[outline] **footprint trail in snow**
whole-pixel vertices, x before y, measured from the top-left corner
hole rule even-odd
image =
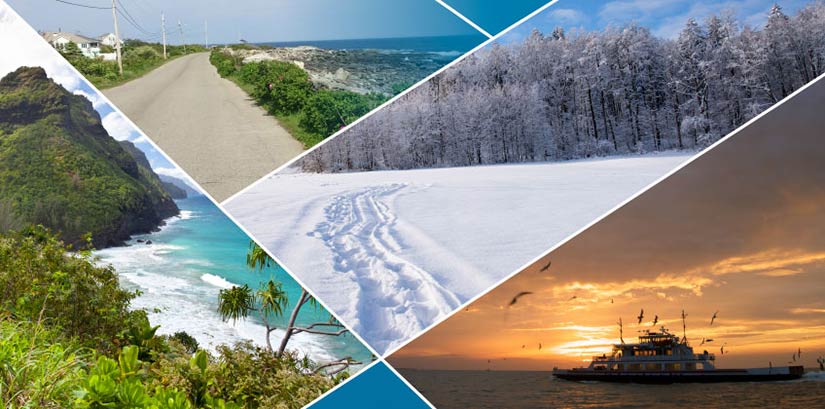
[[[443,286],[428,272],[398,255],[403,248],[394,235],[394,227],[397,219],[390,205],[400,192],[407,188],[407,184],[396,183],[368,187],[343,193],[332,198],[324,210],[325,220],[317,225],[312,235],[322,240],[334,256],[334,268],[337,273],[349,275],[358,285],[360,294],[352,294],[358,318],[357,322],[352,322],[353,329],[363,336],[380,354],[404,341],[411,334],[421,331],[438,318],[447,314],[460,305],[460,300],[454,293]]]

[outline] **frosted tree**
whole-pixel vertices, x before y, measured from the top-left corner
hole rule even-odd
[[[729,12],[700,21],[690,18],[675,39],[656,38],[647,28],[633,24],[594,31],[556,29],[548,33],[534,31],[518,44],[496,44],[476,52],[312,153],[297,164],[305,171],[316,172],[366,171],[382,169],[402,169],[561,160],[678,149],[704,148],[822,74],[825,67],[825,3],[817,0],[790,17],[777,5],[768,12],[764,27],[742,27]]]

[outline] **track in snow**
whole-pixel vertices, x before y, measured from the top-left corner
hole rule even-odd
[[[404,340],[408,335],[416,333],[459,306],[461,301],[454,293],[443,286],[429,273],[413,263],[396,255],[404,249],[392,231],[397,219],[389,204],[408,185],[401,183],[366,187],[335,196],[324,209],[325,221],[319,223],[310,235],[322,239],[334,256],[334,271],[340,274],[348,274],[358,285],[360,294],[352,294],[358,314],[358,322],[351,323],[356,330],[367,339],[382,341],[372,346],[380,350],[385,350]]]

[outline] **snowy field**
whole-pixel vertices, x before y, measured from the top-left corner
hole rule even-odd
[[[225,208],[331,308],[380,353],[391,350],[543,252],[686,160],[690,156],[670,153],[651,156],[571,162],[335,174],[283,173],[272,177],[225,204]]]

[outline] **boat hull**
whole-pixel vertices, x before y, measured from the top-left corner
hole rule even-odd
[[[751,382],[785,381],[798,379],[803,376],[804,370],[802,366],[792,366],[794,367],[724,370],[692,371],[669,372],[665,371],[640,371],[628,372],[585,370],[555,370],[552,375],[557,378],[572,381],[591,381],[625,383],[656,384],[691,383]]]

